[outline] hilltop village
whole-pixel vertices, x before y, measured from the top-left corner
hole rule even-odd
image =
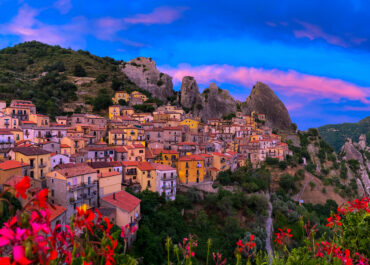
[[[221,171],[234,170],[249,163],[256,167],[268,157],[283,160],[291,152],[285,142],[266,125],[266,114],[253,112],[246,116],[240,112],[218,119],[209,119],[205,122],[201,122],[200,118],[187,113],[181,108],[170,104],[158,106],[154,103],[149,103],[154,112],[136,112],[133,106],[140,105],[147,101],[147,96],[138,91],[131,92],[117,91],[112,99],[114,105],[109,107],[108,118],[93,114],[81,114],[75,113],[70,116],[57,116],[53,122],[48,116],[37,113],[35,105],[31,101],[23,100],[12,100],[8,107],[5,101],[0,101],[0,188],[13,187],[27,174],[31,179],[30,197],[46,186],[49,190],[48,200],[55,206],[50,208],[52,225],[69,223],[70,217],[76,213],[77,207],[97,208],[114,223],[119,226],[137,226],[140,218],[140,200],[124,190],[138,192],[147,189],[162,195],[168,200],[174,200],[179,186],[195,186],[207,183],[211,185]]]

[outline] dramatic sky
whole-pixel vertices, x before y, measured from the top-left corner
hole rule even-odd
[[[183,75],[194,75],[202,91],[211,82],[215,82],[222,88],[227,88],[236,99],[245,100],[257,80],[267,83],[285,103],[293,120],[302,129],[330,123],[355,122],[370,114],[370,1],[366,0],[248,0],[232,1],[180,0],[154,1],[132,0],[62,0],[54,1],[0,0],[0,48],[11,46],[20,42],[33,40],[89,51],[94,54],[128,60],[138,56],[153,57],[159,68],[173,76],[175,88],[179,88]]]

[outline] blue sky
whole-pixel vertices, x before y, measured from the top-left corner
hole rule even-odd
[[[256,81],[266,82],[285,103],[293,120],[302,129],[330,123],[353,122],[370,115],[370,15],[370,1],[355,0],[297,1],[262,0],[258,1],[196,1],[192,0],[150,1],[137,0],[133,1],[114,0],[98,1],[90,1],[58,0],[54,1],[0,0],[0,48],[11,46],[23,41],[36,40],[51,44],[58,44],[64,47],[87,50],[94,54],[128,60],[138,56],[153,57],[159,68],[173,76],[175,88],[179,88],[183,75],[194,75],[201,89],[208,86],[210,82],[215,82],[222,88],[227,88],[236,99],[245,100]]]

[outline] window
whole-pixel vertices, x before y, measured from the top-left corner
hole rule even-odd
[[[150,180],[148,180],[147,186],[150,187],[151,187]]]
[[[51,192],[51,196],[54,197],[54,190],[52,188]]]
[[[33,178],[34,178],[34,172],[32,171],[30,171],[30,177]]]
[[[91,177],[89,175],[88,180],[88,184],[92,183],[91,182]]]

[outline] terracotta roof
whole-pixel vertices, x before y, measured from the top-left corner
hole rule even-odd
[[[203,157],[208,158],[212,157],[212,155],[204,153],[200,154],[199,155]]]
[[[80,166],[68,168],[66,168],[58,170],[56,171],[67,178],[93,173],[96,173],[96,171],[92,168],[86,165],[84,166]]]
[[[155,156],[151,149],[150,148],[146,148],[145,151],[145,159],[151,159],[155,158]]]
[[[132,145],[136,148],[143,148],[145,147],[141,144],[134,144]]]
[[[114,146],[115,151],[119,153],[127,153],[127,149],[123,146]]]
[[[179,158],[179,161],[196,161],[200,160],[204,161],[206,159],[202,156],[200,155],[187,155],[189,156],[184,156]]]
[[[49,154],[51,153],[47,151],[37,147],[16,147],[12,150],[15,152],[18,152],[23,154],[27,156],[38,155],[42,155]]]
[[[138,163],[140,162],[136,161],[123,161],[122,164],[124,166],[138,166]]]
[[[156,170],[163,171],[175,170],[177,169],[169,166],[156,163],[152,163],[154,164],[151,164]]]
[[[22,121],[22,124],[37,124],[35,122],[29,121]]]
[[[21,176],[13,176],[9,178],[4,182],[4,185],[9,185],[7,186],[16,187],[14,186],[24,178]]]
[[[150,164],[152,163],[146,162],[139,162],[138,164],[138,168],[143,171],[154,170],[155,168]]]
[[[119,191],[121,192],[116,192],[113,196],[113,194],[107,196],[101,199],[104,201],[127,212],[132,212],[136,207],[140,205],[141,200],[134,196],[124,191]],[[114,195],[115,199],[113,197]]]
[[[61,144],[60,147],[63,148],[71,148],[69,145],[65,144]]]
[[[113,166],[109,163],[111,162],[98,161],[96,162],[89,162],[88,165],[93,168],[95,169],[98,168],[104,168],[111,167]]]
[[[52,221],[58,217],[62,214],[67,210],[66,207],[54,204],[51,206],[52,205],[47,205],[50,215],[50,221]],[[26,210],[31,212],[33,211],[40,210],[32,205],[28,205],[30,206],[26,207]]]
[[[30,165],[28,164],[13,160],[7,160],[2,163],[0,163],[0,170],[7,170],[26,166]]]
[[[119,175],[121,175],[121,173],[116,171],[110,171],[112,172],[99,173],[98,176],[99,177],[103,178],[108,177]]]
[[[122,163],[119,161],[110,161],[112,162],[108,162],[111,166],[115,167],[120,166],[122,166]]]

